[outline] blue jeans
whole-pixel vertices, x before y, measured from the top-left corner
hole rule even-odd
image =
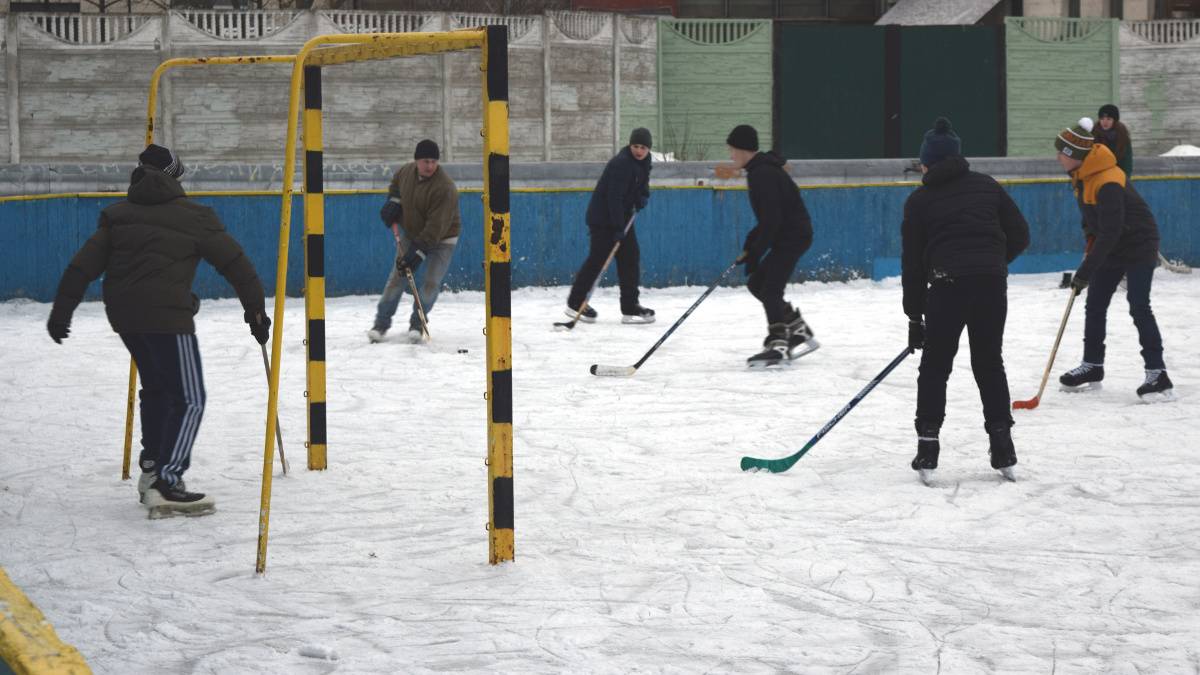
[[[427,319],[440,294],[441,284],[446,274],[457,244],[457,239],[447,242],[443,242],[426,251],[427,257],[414,273],[414,277],[419,294],[419,298]],[[373,328],[384,334],[391,326],[393,316],[396,312],[404,292],[408,287],[408,280],[406,275],[399,272],[393,265],[377,308],[377,313]],[[410,328],[420,331],[421,324],[415,300],[409,321]],[[400,250],[407,251],[412,243],[402,232],[400,240]]]
[[[1083,360],[1090,363],[1103,364],[1105,356],[1106,318],[1111,299],[1123,276],[1127,283],[1126,296],[1142,349],[1141,353],[1146,369],[1164,369],[1162,338],[1150,305],[1150,294],[1155,263],[1128,265],[1117,263],[1106,263],[1095,272],[1088,286],[1086,304]]]

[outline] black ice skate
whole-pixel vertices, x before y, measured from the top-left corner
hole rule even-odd
[[[647,324],[655,322],[655,311],[638,305],[628,310],[622,309],[622,323],[629,324]]]
[[[820,347],[820,343],[814,339],[812,330],[802,318],[799,312],[793,309],[792,314],[787,322],[788,334],[788,342],[787,359],[794,360],[813,352]]]
[[[1006,480],[1015,481],[1015,475],[1013,467],[1017,464],[1017,460],[1010,430],[1007,426],[989,431],[989,454],[991,466],[999,471]]]
[[[1085,361],[1079,366],[1063,374],[1060,378],[1061,390],[1067,392],[1080,392],[1092,390],[1099,390],[1104,376],[1104,369],[1102,364],[1089,363]]]
[[[148,509],[148,519],[155,519],[169,518],[179,515],[191,517],[212,514],[215,510],[215,499],[202,493],[188,492],[182,480],[174,486],[170,486],[160,478],[154,482],[146,493],[144,503]]]
[[[768,336],[762,342],[765,350],[747,359],[747,365],[751,368],[765,368],[781,364],[788,357],[788,336],[786,324],[770,324]]]
[[[911,461],[911,468],[918,472],[920,480],[926,485],[930,485],[933,479],[933,475],[938,465],[938,459],[940,451],[940,442],[938,436],[939,430],[935,427],[923,425],[917,422],[918,440],[917,456]]]
[[[1137,394],[1142,402],[1149,403],[1169,402],[1175,400],[1173,385],[1165,370],[1156,370],[1146,369],[1145,374],[1145,381],[1137,390]]]
[[[578,321],[585,323],[595,323],[599,314],[589,305],[585,307],[583,312],[579,313],[577,308],[573,308],[568,305],[563,312],[574,321],[576,314],[579,314]]]
[[[368,330],[366,334],[369,342],[373,344],[383,342],[386,338],[387,329],[381,329],[373,327],[374,328]]]

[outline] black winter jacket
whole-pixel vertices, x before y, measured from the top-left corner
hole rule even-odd
[[[232,284],[245,310],[257,312],[264,311],[264,291],[252,264],[212,210],[187,198],[178,180],[156,169],[136,169],[127,199],[103,209],[97,229],[71,261],[60,282],[49,320],[68,324],[89,283],[104,273],[103,296],[109,323],[117,333],[194,334],[193,316],[199,309],[199,299],[190,291],[199,260],[207,260]]]
[[[783,168],[786,161],[779,154],[759,152],[745,166],[749,191],[749,198],[757,223],[747,236],[744,246],[748,260],[757,261],[769,249],[793,249],[803,252],[811,245],[813,237],[811,220],[797,185]]]
[[[590,227],[607,228],[615,232],[623,230],[635,210],[644,208],[649,198],[649,174],[651,170],[651,158],[649,154],[642,160],[635,159],[627,145],[608,162],[591,197],[586,214],[586,222]]]
[[[950,156],[931,167],[923,178],[923,185],[915,190],[905,202],[902,227],[902,280],[904,313],[918,322],[924,313],[926,291],[929,283],[937,279],[978,275],[1007,276],[1007,266],[1029,245],[1029,225],[1007,192],[991,176],[971,171],[967,160],[960,156]]]

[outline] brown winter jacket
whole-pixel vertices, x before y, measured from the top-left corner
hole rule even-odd
[[[116,333],[143,333],[194,334],[193,316],[199,310],[199,299],[190,291],[199,260],[207,260],[231,283],[246,311],[262,312],[265,305],[263,288],[252,264],[212,210],[187,198],[177,179],[155,169],[139,168],[134,173],[127,199],[103,209],[97,229],[70,262],[60,282],[49,321],[68,323],[91,281],[104,274],[103,297],[109,322]]]
[[[416,242],[422,249],[429,249],[445,239],[460,236],[461,222],[457,189],[453,181],[440,166],[429,179],[420,179],[415,162],[410,162],[399,169],[393,177],[389,190],[389,197],[399,199],[403,209],[403,214],[401,226],[410,240]]]

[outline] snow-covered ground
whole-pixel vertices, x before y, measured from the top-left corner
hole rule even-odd
[[[746,371],[742,359],[757,350],[765,322],[744,287],[717,291],[632,379],[596,379],[589,364],[632,364],[698,295],[701,288],[649,289],[642,295],[661,320],[647,327],[620,325],[614,288],[596,295],[600,323],[557,334],[565,289],[524,289],[514,294],[516,563],[487,566],[482,296],[445,293],[432,315],[433,344],[366,343],[375,297],[340,298],[329,301],[329,471],[304,470],[302,302],[289,300],[281,418],[293,475],[275,478],[267,575],[253,574],[266,393],[261,358],[234,301],[206,302],[197,321],[210,400],[187,482],[219,499],[215,516],[148,522],[131,483],[119,480],[127,356],[96,302],[79,308],[69,341],[58,347],[45,335],[46,304],[0,303],[6,348],[1,351],[0,564],[99,673],[665,672],[1176,673],[1200,669],[1200,434],[1198,277],[1159,272],[1153,296],[1180,401],[1148,407],[1133,395],[1143,376],[1135,333],[1120,297],[1111,309],[1107,388],[1096,394],[1066,395],[1051,384],[1038,410],[1016,412],[1019,483],[1003,483],[988,466],[981,414],[964,341],[951,382],[938,487],[922,487],[911,470],[917,358],[910,358],[787,474],[743,474],[737,465],[743,453],[772,458],[796,451],[903,347],[906,333],[897,281],[795,285],[790,289],[824,348],[779,372]],[[1006,355],[1013,397],[1034,395],[1066,298],[1055,274],[1012,277]],[[1077,305],[1054,375],[1081,357],[1082,306]]]

